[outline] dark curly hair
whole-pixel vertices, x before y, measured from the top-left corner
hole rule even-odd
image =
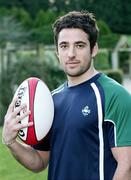
[[[90,43],[91,51],[92,49],[96,43],[98,37],[99,31],[98,27],[97,26],[95,16],[93,14],[86,11],[80,11],[82,12],[76,11],[72,11],[67,14],[63,16],[62,16],[55,21],[53,25],[54,36],[54,40],[57,47],[58,45],[57,46],[58,40],[58,36],[60,31],[65,28],[77,28],[81,29],[86,33],[88,34]]]

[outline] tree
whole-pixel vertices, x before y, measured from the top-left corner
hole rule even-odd
[[[100,19],[106,22],[109,26],[112,31],[112,32],[116,33],[127,34],[131,33],[131,20],[130,22],[131,16],[131,1],[127,0],[107,0],[109,1],[102,0],[98,1],[96,0],[92,0],[93,3],[92,3],[90,7],[91,7],[92,11],[96,14],[97,19]]]
[[[37,54],[39,58],[39,53],[41,44],[44,45],[42,44],[46,45],[49,44],[53,44],[53,39],[52,24],[56,17],[56,14],[55,13],[50,11],[46,11],[40,10],[37,15],[32,25],[32,33],[30,39],[30,43],[34,45],[36,48]]]
[[[29,0],[31,1],[23,0],[12,0],[10,1],[0,0],[0,7],[4,7],[10,9],[13,7],[19,8],[23,8],[27,11],[29,12],[32,17],[35,17],[38,12],[40,9],[47,10],[50,8],[50,1],[48,0],[44,1],[40,0],[35,1],[37,0]]]
[[[46,11],[51,10],[57,13],[58,14],[62,11],[67,12],[71,10],[87,10],[92,12],[96,15],[97,19],[100,19],[106,22],[109,26],[113,32],[120,33],[128,34],[131,33],[131,20],[130,22],[131,16],[131,1],[129,0],[107,0],[109,1],[101,0],[81,0],[83,1],[75,0],[48,0],[44,1],[40,0],[29,0],[31,1],[23,0],[14,0],[10,1],[0,0],[0,7],[4,7],[10,9],[13,7],[26,9],[25,10],[31,15],[31,17],[35,18],[40,10],[42,10]]]
[[[54,66],[52,62],[52,64],[48,64],[47,61],[42,61],[38,60],[36,56],[23,56],[23,55],[19,57],[19,61],[16,61],[9,69],[8,74],[4,71],[3,77],[3,81],[0,87],[1,87],[0,90],[2,90],[2,95],[0,91],[0,94],[2,98],[0,101],[0,107],[2,108],[0,112],[0,125],[4,124],[3,123],[3,118],[7,109],[8,106],[11,101],[12,98],[15,90],[14,87],[18,87],[19,84],[23,82],[22,81],[30,77],[37,77],[43,80],[48,86],[50,90],[52,90],[57,87],[65,80],[65,76],[63,71],[57,66]]]
[[[110,24],[109,24],[112,30],[113,31],[117,33],[127,34],[131,34],[131,1],[127,0],[122,1],[116,0],[116,4],[115,4],[113,9],[112,10],[112,16],[113,18],[111,20]]]
[[[0,56],[0,66],[1,64],[0,73],[0,101],[2,105],[1,105],[2,107],[7,106],[7,102],[9,102],[9,98],[11,97],[6,95],[9,94],[9,95],[11,94],[7,91],[11,92],[10,90],[11,86],[10,75],[10,69],[12,64],[9,57],[10,57],[10,55],[9,53],[12,48],[13,51],[14,45],[15,44],[17,44],[17,46],[21,43],[25,42],[26,41],[29,34],[29,33],[26,32],[21,24],[14,19],[14,17],[10,16],[1,16],[0,19]],[[4,109],[1,109],[1,113],[6,113],[5,112]],[[8,84],[8,88],[4,88],[7,87],[6,84]],[[0,115],[1,117],[1,114]]]
[[[29,13],[29,12],[22,8],[18,8],[14,7],[11,9],[10,8],[10,12],[13,17],[18,21],[27,29],[31,29],[32,28],[32,24],[33,22],[31,17]]]
[[[119,35],[112,33],[111,29],[109,27],[104,21],[100,20],[97,22],[100,32],[99,33],[98,43],[100,47],[100,48],[104,48],[113,49],[116,45],[120,37]]]
[[[21,0],[12,0],[10,1],[0,0],[0,7],[3,7],[10,8],[14,6],[19,7],[21,6]]]

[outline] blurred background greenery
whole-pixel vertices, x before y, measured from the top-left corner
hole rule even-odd
[[[96,68],[104,72],[122,84],[123,78],[123,74],[131,77],[131,1],[125,0],[107,0],[109,1],[101,0],[36,0],[14,0],[8,1],[4,0],[0,0],[0,125],[3,125],[3,120],[8,106],[18,85],[25,79],[29,77],[34,76],[42,78],[47,84],[51,91],[65,81],[65,76],[59,65],[55,52],[55,49],[53,39],[52,24],[56,18],[72,10],[87,10],[94,13],[96,16],[98,25],[100,32],[98,42],[100,50],[94,61]]]
[[[113,67],[114,60],[112,60],[112,53],[116,48],[123,34],[130,38],[131,30],[131,13],[130,9],[131,5],[131,1],[113,0],[108,0],[108,2],[104,0],[56,0],[48,0],[44,1],[40,0],[32,0],[28,1],[24,0],[14,0],[10,1],[0,0],[0,125],[3,125],[3,118],[17,86],[25,79],[31,76],[35,76],[39,77],[45,81],[51,90],[55,88],[65,80],[65,76],[60,67],[59,66],[55,53],[55,49],[53,45],[53,41],[52,24],[57,17],[71,10],[87,10],[94,13],[97,17],[97,21],[100,31],[98,42],[99,44],[100,52],[95,59],[95,65],[97,69],[106,71],[113,68],[116,72],[118,68],[122,70],[117,72],[120,77],[117,79],[121,84],[122,80],[122,72],[130,73],[130,69],[128,68],[130,56],[130,52],[126,51],[119,53],[119,64],[117,66]],[[122,46],[129,49],[131,42],[124,41]]]

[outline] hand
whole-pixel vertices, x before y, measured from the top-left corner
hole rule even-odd
[[[24,124],[18,123],[21,121],[26,117],[29,116],[30,112],[29,110],[28,112],[25,104],[21,105],[18,107],[14,109],[15,104],[17,100],[16,98],[14,99],[13,100],[9,106],[9,107],[5,116],[4,124],[3,129],[2,136],[4,144],[6,144],[8,146],[15,142],[17,136],[19,131],[20,130],[26,127],[32,126],[33,124],[33,122],[31,122]],[[22,111],[23,109],[23,113],[22,113],[19,115],[18,115],[20,111]]]

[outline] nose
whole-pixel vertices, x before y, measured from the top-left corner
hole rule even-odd
[[[73,59],[76,55],[75,48],[74,47],[70,47],[68,51],[68,58]]]

